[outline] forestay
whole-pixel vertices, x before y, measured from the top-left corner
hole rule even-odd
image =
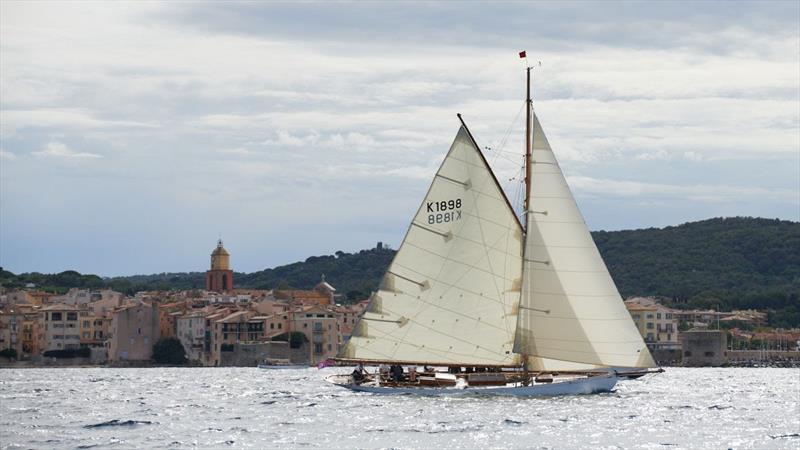
[[[469,365],[519,365],[519,358],[512,351],[520,293],[522,269],[522,229],[502,190],[466,128],[462,125],[378,290],[339,357],[347,359]]]
[[[629,315],[587,228],[561,170],[538,121],[534,114],[531,177],[529,196],[528,229],[525,246],[523,286],[514,351],[521,354],[595,365],[621,367],[655,367],[654,361]]]

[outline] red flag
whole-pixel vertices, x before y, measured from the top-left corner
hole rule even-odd
[[[519,57],[522,58],[526,58],[526,51],[523,51],[519,52]]]

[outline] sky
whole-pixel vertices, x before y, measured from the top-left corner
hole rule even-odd
[[[0,7],[0,266],[15,273],[73,270],[105,276],[206,270],[218,236],[223,238],[235,270],[249,272],[302,260],[309,256],[374,247],[379,240],[396,248],[460,125],[455,113],[461,113],[512,199],[518,191],[523,150],[524,63],[517,55],[523,49],[535,66],[533,78],[534,107],[591,231],[667,226],[719,216],[756,216],[800,221],[800,2],[452,2],[252,3],[176,2],[1,2]]]

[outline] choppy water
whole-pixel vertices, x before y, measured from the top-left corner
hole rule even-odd
[[[800,448],[800,369],[670,369],[664,374],[619,383],[611,394],[538,399],[500,398],[430,398],[354,393],[321,381],[325,374],[342,369],[266,370],[239,368],[82,369],[0,370],[0,446],[4,448],[273,448],[277,447],[370,448],[592,448]]]

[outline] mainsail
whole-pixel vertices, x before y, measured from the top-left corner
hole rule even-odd
[[[526,214],[528,226],[524,254],[523,285],[513,352],[544,358],[602,366],[623,367],[656,367],[654,362],[631,318],[589,232],[537,118],[534,113],[530,188],[527,194],[530,201]]]
[[[462,125],[382,282],[339,358],[366,361],[389,361],[446,365],[503,366],[520,365],[519,356],[512,352],[520,295],[522,268],[522,228],[483,156],[466,128]]]

